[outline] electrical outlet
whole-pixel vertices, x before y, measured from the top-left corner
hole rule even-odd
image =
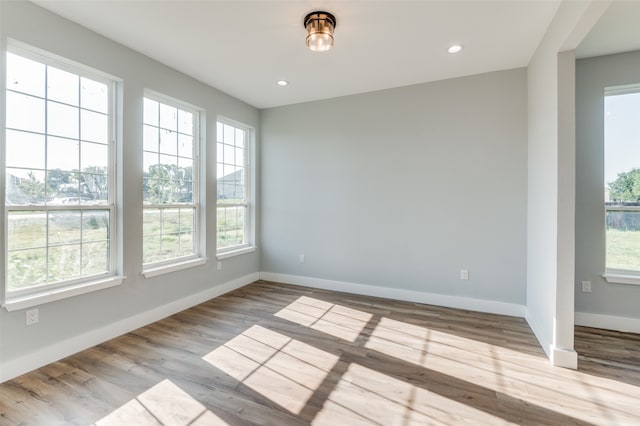
[[[469,271],[466,269],[461,269],[460,272],[460,280],[469,280]]]
[[[300,264],[304,264],[305,262],[305,255],[303,254],[299,254],[299,262]]]
[[[37,309],[28,310],[26,313],[26,324],[27,326],[35,324],[39,322],[39,309],[35,308]]]
[[[585,292],[592,292],[591,281],[582,281],[582,291]]]
[[[222,270],[223,268],[223,263],[222,261],[218,261],[217,264],[217,270]]]

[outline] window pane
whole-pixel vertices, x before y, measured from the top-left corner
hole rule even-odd
[[[236,148],[235,151],[235,164],[239,166],[244,166],[245,164],[245,157],[244,159],[245,153],[245,149],[243,148]]]
[[[622,94],[605,96],[605,202],[607,211],[606,216],[606,268],[640,272],[640,92]]]
[[[244,145],[245,135],[245,131],[241,129],[235,129],[235,146],[244,148],[245,144]]]
[[[174,177],[176,176],[177,164],[177,157],[175,156],[165,155],[161,154],[160,157],[160,163],[164,166],[164,170],[167,172],[169,177]]]
[[[8,205],[37,205],[44,204],[46,200],[45,183],[45,172],[40,170],[18,169],[7,168],[7,181],[6,198]]]
[[[108,198],[108,176],[103,174],[90,174],[84,173],[80,175],[80,184],[81,196],[79,199],[79,203],[84,205],[107,204]]]
[[[180,232],[191,232],[194,226],[195,209],[191,208],[192,209],[180,209]]]
[[[7,77],[6,86],[8,90],[14,90],[30,94],[44,98],[45,89],[45,65],[29,59],[7,52]]]
[[[193,180],[193,159],[187,158],[178,157],[178,176],[183,179],[189,180]]]
[[[91,80],[87,78],[81,77],[81,100],[80,107],[104,113],[108,113],[108,87],[106,84]]]
[[[41,133],[44,133],[45,127],[44,123],[45,115],[45,104],[44,100],[30,96],[6,91],[6,127],[11,128]]]
[[[180,134],[178,137],[178,155],[182,157],[189,158],[193,158],[193,137]]]
[[[108,146],[89,142],[82,142],[81,147],[81,169],[83,172],[102,173],[106,172],[108,164]]]
[[[109,272],[109,260],[110,256],[109,249],[109,244],[106,240],[102,242],[87,243],[82,245],[82,271],[83,275],[92,275]]]
[[[143,120],[144,124],[148,124],[154,126],[159,126],[159,103],[155,101],[145,98],[144,101],[144,118]]]
[[[49,244],[62,244],[79,243],[81,238],[81,211],[51,211],[48,216],[48,228]]]
[[[104,241],[109,239],[109,211],[105,210],[97,210],[95,211],[84,211],[82,215],[82,237],[83,243],[94,241]]]
[[[47,167],[49,170],[56,169],[72,172],[79,170],[79,142],[74,139],[59,138],[51,136],[47,138]]]
[[[40,135],[18,131],[7,130],[6,135],[6,163],[7,167],[15,167],[41,169],[45,169],[45,139],[43,135]]]
[[[188,135],[192,135],[193,131],[193,114],[185,111],[179,110],[178,113],[178,132]]]
[[[12,290],[80,278],[84,275],[110,272],[110,210],[65,210],[70,206],[107,205],[110,176],[113,166],[110,162],[109,131],[112,119],[109,115],[110,85],[82,77],[75,73],[7,53],[6,125],[11,128],[6,129],[6,205],[41,206],[39,211],[7,211],[7,247],[9,255],[6,263],[7,288]],[[22,91],[39,97],[14,92]]]
[[[606,217],[606,244],[607,248],[606,255],[606,264],[608,268],[631,270],[640,270],[640,206],[638,206],[639,211],[608,211]]]
[[[180,227],[180,209],[164,209],[162,216],[162,231],[163,235],[168,234],[175,234],[179,233]]]
[[[233,146],[224,144],[223,147],[223,157],[222,162],[226,164],[233,165],[235,164],[235,149]]]
[[[223,248],[231,246],[243,244],[244,242],[244,229],[245,225],[244,218],[244,212],[245,208],[241,206],[232,206],[228,207],[218,207],[217,212],[218,247]]]
[[[46,213],[40,212],[17,211],[13,212],[8,212],[8,251],[28,248],[45,247],[47,242],[46,219]]]
[[[173,155],[177,155],[177,133],[173,131],[170,131],[162,129],[160,131],[160,152],[163,153]]]
[[[96,142],[104,144],[108,143],[108,115],[93,112],[85,110],[81,110],[81,139],[88,141]]]
[[[145,99],[144,161],[145,165],[143,181],[143,200],[144,204],[177,205],[193,205],[194,200],[193,185],[194,173],[193,148],[194,114],[166,104]],[[192,232],[194,227],[193,206],[188,209],[171,208],[163,209],[145,209],[143,230],[144,264],[166,261],[194,253]],[[189,228],[182,230],[184,220],[189,224]],[[182,217],[187,211],[188,218]]]
[[[148,236],[155,235],[160,235],[162,230],[161,216],[160,209],[155,209],[145,208],[143,214],[143,234]]]
[[[79,109],[76,107],[72,107],[55,102],[47,101],[47,128],[48,134],[72,138],[79,138]]]
[[[47,280],[47,267],[46,248],[41,249],[21,250],[8,252],[7,270],[7,283],[9,291],[33,286],[45,283]]]
[[[145,236],[143,239],[143,263],[147,264],[157,262],[163,260],[161,253],[161,235],[154,235],[152,236]]]
[[[223,133],[224,133],[223,139],[224,143],[231,145],[234,145],[235,135],[235,130],[232,126],[228,125],[225,124]]]
[[[222,142],[224,141],[224,137],[223,132],[224,126],[222,123],[218,122],[217,125],[217,142]]]
[[[149,177],[155,178],[158,173],[162,173],[158,169],[157,171],[159,162],[159,157],[157,153],[144,152],[143,156],[144,160],[143,171],[146,176]]]
[[[71,73],[49,66],[47,69],[47,98],[53,100],[77,106],[79,103],[79,77]]]
[[[143,149],[146,151],[158,152],[159,146],[159,131],[157,127],[150,126],[148,125],[144,125],[143,136]]]
[[[72,245],[50,246],[48,252],[48,277],[50,282],[57,282],[77,278],[80,276],[81,270],[80,266],[81,254],[81,244],[70,244]]]
[[[80,184],[78,174],[75,172],[69,172],[56,169],[47,172],[48,198],[47,205],[68,205],[79,204],[80,196]]]
[[[193,236],[191,232],[182,233],[178,236],[179,242],[179,250],[177,254],[179,256],[186,256],[190,255],[194,253],[194,245]]]
[[[177,131],[177,108],[161,103],[160,106],[160,127],[173,131]]]

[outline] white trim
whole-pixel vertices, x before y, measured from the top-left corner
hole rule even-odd
[[[219,252],[216,256],[217,260],[221,260],[248,253],[254,252],[256,251],[256,247],[252,246],[248,246],[250,247],[244,247],[239,249],[227,251],[220,253]]]
[[[259,274],[255,272],[203,291],[155,308],[151,310],[123,319],[113,323],[40,349],[32,353],[16,358],[8,360],[2,360],[2,368],[0,372],[0,382],[3,382],[43,366],[139,328],[226,293],[254,282],[259,278]]]
[[[577,369],[577,364],[578,358],[576,350],[570,349],[571,350],[558,348],[551,344],[550,351],[550,361],[553,366],[566,368],[573,369]]]
[[[640,318],[623,317],[590,313],[586,312],[575,312],[575,324],[581,326],[605,329],[625,332],[640,333]]]
[[[260,279],[271,281],[308,287],[378,297],[427,304],[488,313],[520,317],[525,317],[525,305],[480,299],[431,293],[402,289],[361,284],[308,277],[266,272],[260,272]]]
[[[121,284],[127,278],[123,276],[111,276],[106,278],[47,290],[38,293],[26,295],[21,297],[7,298],[3,306],[8,311],[14,311],[40,305],[74,296],[80,295],[117,286]]]
[[[149,278],[173,272],[189,268],[206,264],[208,260],[207,258],[197,258],[175,263],[168,265],[150,268],[143,270],[142,274],[145,278]]]
[[[608,272],[603,275],[604,279],[609,283],[625,284],[634,285],[640,285],[640,275],[627,274],[612,272]]]

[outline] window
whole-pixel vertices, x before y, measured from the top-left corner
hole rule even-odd
[[[252,216],[251,197],[252,187],[250,177],[251,167],[250,160],[251,130],[243,125],[222,119],[217,122],[217,246],[218,258],[226,254],[234,254],[244,252],[244,249],[252,250],[253,239],[252,230]]]
[[[606,222],[606,260],[607,276],[626,276],[628,283],[640,283],[640,87],[613,88],[607,90],[605,98],[605,200]]]
[[[143,152],[144,150],[143,193],[144,210],[143,215],[143,261],[146,266],[163,266],[199,257],[199,225],[198,144],[199,138],[198,111],[192,107],[157,95],[147,94],[144,101]]]
[[[6,245],[5,257],[6,272],[5,301],[37,295],[114,275],[116,271],[116,263],[115,154],[113,101],[115,82],[99,73],[33,51],[11,46],[6,57],[6,104],[5,129],[6,150],[5,213]]]

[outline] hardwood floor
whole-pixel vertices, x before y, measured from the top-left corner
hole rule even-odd
[[[493,424],[605,425],[640,424],[640,335],[576,327],[576,350],[580,353],[578,371],[551,367],[524,319],[338,293],[260,281],[0,385],[0,421],[1,425],[26,424],[134,425],[143,424],[187,425],[359,425]]]

